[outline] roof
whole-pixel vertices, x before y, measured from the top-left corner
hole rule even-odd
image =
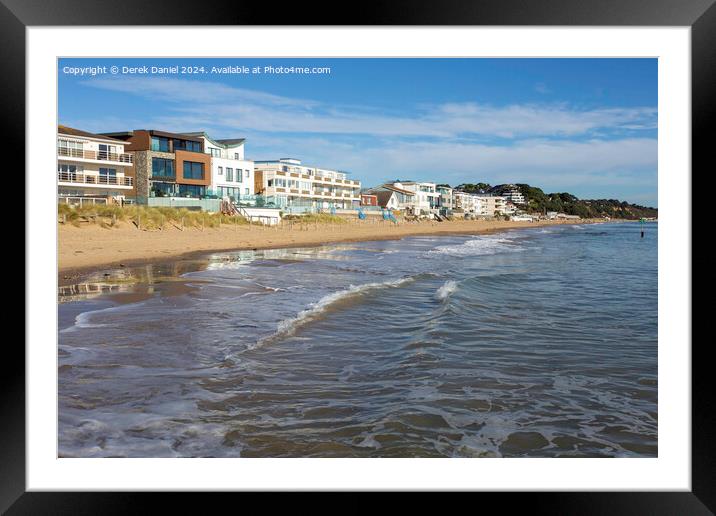
[[[200,138],[189,133],[173,133],[157,130],[151,130],[139,129],[137,130],[123,131],[107,133],[103,133],[104,135],[128,138],[134,135],[135,131],[146,131],[152,136],[166,137],[166,138],[186,140],[192,141],[201,142]]]
[[[122,140],[117,139],[107,136],[99,134],[96,134],[81,130],[62,125],[58,125],[58,134],[81,137],[99,139],[107,141],[111,141],[119,143],[127,143]]]
[[[217,146],[227,148],[237,146],[242,144],[245,142],[245,138],[229,139],[214,139],[209,136],[206,132],[202,131],[198,131],[194,132],[190,132],[182,133],[194,137],[203,137],[210,141],[213,144]]]
[[[216,143],[217,142],[228,147],[237,146],[242,144],[245,142],[245,138],[238,138],[234,139],[226,139],[216,140]]]
[[[384,188],[401,194],[414,196],[415,192],[397,187],[394,186],[390,184],[384,184],[378,187],[379,188]]]
[[[387,205],[394,192],[385,190],[379,191],[372,195],[376,196],[378,205],[383,208],[387,207]]]

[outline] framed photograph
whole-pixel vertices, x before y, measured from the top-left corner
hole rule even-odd
[[[707,362],[691,338],[692,169],[713,133],[707,121],[713,108],[716,9],[710,1],[638,3],[500,2],[365,6],[348,27],[312,14],[226,3],[154,5],[63,0],[52,4],[0,0],[0,54],[5,73],[3,107],[11,148],[24,148],[26,239],[26,346],[3,381],[5,429],[0,507],[10,513],[136,510],[134,492],[333,491],[526,491],[532,511],[567,513],[711,514],[716,507]]]

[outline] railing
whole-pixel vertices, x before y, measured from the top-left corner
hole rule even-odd
[[[111,161],[131,164],[133,160],[132,154],[126,153],[113,153],[105,151],[96,151],[62,147],[58,147],[58,156],[63,157],[78,158],[102,161]]]
[[[94,205],[98,204],[107,205],[107,198],[86,197],[68,196],[62,196],[58,198],[58,203],[63,204],[82,206],[88,204]]]
[[[58,172],[58,179],[60,182],[64,182],[89,185],[111,185],[132,187],[132,177],[105,175],[91,175],[73,172]]]

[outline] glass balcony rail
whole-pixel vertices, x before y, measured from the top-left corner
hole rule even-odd
[[[113,153],[106,151],[97,151],[80,149],[63,147],[58,147],[57,149],[59,158],[60,157],[80,158],[85,159],[105,161],[112,161],[131,164],[133,162],[133,158],[132,154],[126,153]]]
[[[133,177],[106,175],[93,175],[75,172],[58,172],[58,181],[70,183],[90,185],[111,185],[132,187],[133,183]]]

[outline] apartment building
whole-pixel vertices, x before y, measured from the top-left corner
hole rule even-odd
[[[478,195],[455,190],[453,193],[454,210],[468,214],[477,215],[484,215],[485,207],[482,199]]]
[[[440,211],[443,215],[450,211],[454,210],[453,190],[451,187],[444,185],[439,185],[435,187],[439,195],[438,202]]]
[[[211,156],[205,153],[203,141],[200,137],[154,130],[141,130],[125,131],[127,132],[105,133],[103,135],[125,142],[125,151],[133,154],[134,195],[138,204],[149,204],[149,199],[155,197],[204,198],[211,183]]]
[[[521,189],[517,186],[513,184],[508,184],[506,185],[500,185],[493,188],[491,192],[499,195],[516,205],[521,205],[526,204],[526,199],[522,193]]]
[[[241,138],[235,139],[213,139],[204,132],[192,132],[185,135],[201,139],[205,153],[211,155],[211,174],[209,195],[221,198],[229,197],[234,202],[242,201],[253,202],[254,196],[254,162],[245,159],[245,139]]]
[[[267,204],[272,204],[278,207],[291,207],[311,209],[324,209],[328,208],[349,209],[360,205],[360,181],[348,179],[345,172],[303,165],[300,160],[292,158],[282,158],[277,160],[259,161],[254,161],[254,187],[256,194],[263,195]]]
[[[125,152],[125,142],[117,139],[72,128],[59,124],[57,131],[57,160],[58,200],[62,202],[120,202],[132,194],[133,189],[132,154]]]
[[[493,216],[499,214],[505,214],[507,205],[507,201],[505,197],[486,194],[476,194],[475,196],[479,198],[482,204],[480,215]]]

